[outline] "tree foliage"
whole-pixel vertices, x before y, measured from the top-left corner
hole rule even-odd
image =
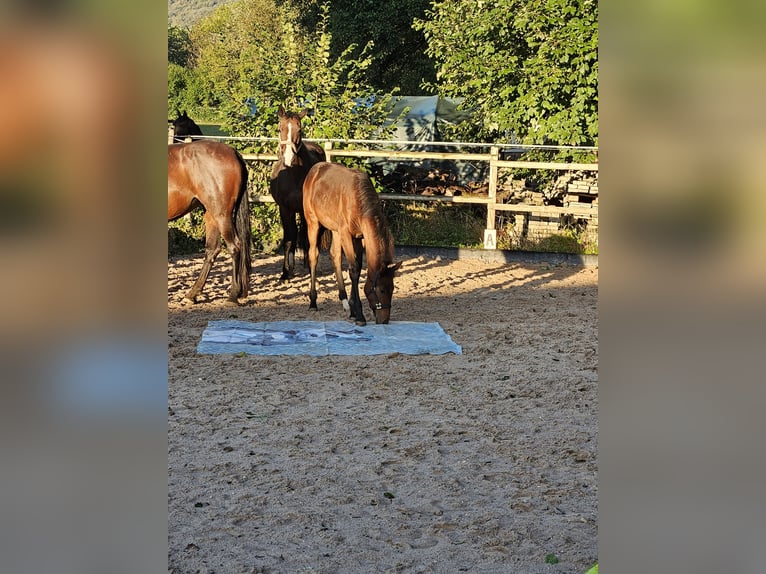
[[[216,117],[212,111],[207,84],[194,68],[183,67],[173,63],[168,64],[168,112],[174,119],[181,111],[186,111],[194,118],[198,120],[210,120]]]
[[[188,30],[175,26],[168,26],[168,63],[184,67],[189,66],[192,52],[192,45]]]
[[[427,46],[424,33],[411,27],[414,19],[423,17],[432,0],[391,0],[384,2],[373,0],[331,0],[328,30],[332,36],[331,57],[338,58],[348,46],[354,44],[361,46],[372,42],[371,62],[365,73],[365,80],[378,90],[387,91],[397,88],[404,94],[417,95],[424,93],[422,83],[435,81],[435,66],[426,53]],[[313,29],[319,21],[319,12],[317,0],[284,0],[289,4],[295,6],[306,29]]]
[[[210,110],[211,103],[208,83],[200,76],[194,64],[194,45],[190,32],[186,29],[174,26],[168,26],[168,115],[174,117],[180,112],[185,110],[197,119],[209,119],[211,115]]]
[[[192,28],[191,35],[195,50],[195,71],[206,83],[211,108],[215,108],[221,119],[246,114],[248,110],[246,102],[253,96],[258,83],[269,82],[271,78],[266,78],[268,63],[278,51],[283,19],[290,17],[285,11],[278,9],[272,0],[242,0],[220,7]]]
[[[464,107],[476,110],[473,121],[458,127],[458,137],[501,142],[515,140],[522,143],[595,144],[598,138],[598,8],[594,0],[436,0],[424,19],[415,20],[414,27],[424,33],[428,43],[427,53],[437,62],[437,78],[430,88],[442,95],[465,98]]]
[[[434,0],[428,10],[429,0],[393,0],[385,4],[368,0],[238,0],[222,5],[188,32],[171,26],[168,30],[168,79],[170,108],[186,109],[200,118],[221,120],[231,131],[243,135],[274,135],[277,107],[281,104],[293,110],[309,107],[314,113],[304,120],[308,137],[370,137],[383,120],[385,100],[400,87],[403,93],[427,92],[464,99],[463,107],[474,111],[473,117],[444,136],[479,141],[567,144],[598,144],[598,8],[595,0]]]
[[[224,126],[238,135],[269,136],[276,134],[277,110],[280,104],[295,112],[308,107],[312,113],[304,121],[305,137],[342,138],[368,138],[385,120],[390,93],[378,93],[365,80],[364,74],[370,64],[369,45],[358,51],[356,45],[350,45],[336,58],[332,58],[330,49],[332,37],[328,29],[329,9],[326,4],[321,7],[315,31],[301,29],[297,12],[287,4],[278,5],[272,0],[240,0],[222,7],[192,29],[191,35],[195,48],[195,74],[207,83],[210,106],[216,110]]]

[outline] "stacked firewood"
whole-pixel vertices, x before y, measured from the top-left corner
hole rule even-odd
[[[381,179],[382,185],[397,192],[413,195],[452,196],[457,196],[472,192],[473,184],[463,185],[458,183],[456,175],[452,172],[435,168],[430,169],[416,166],[400,165],[392,172]]]

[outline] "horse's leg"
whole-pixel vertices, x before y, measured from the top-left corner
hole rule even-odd
[[[342,272],[342,247],[339,235],[335,232],[333,232],[333,239],[330,246],[330,254],[334,269],[338,291],[339,298],[345,311],[350,311],[350,307],[346,290],[344,284]]]
[[[359,271],[359,278],[362,274],[362,255],[364,252],[364,245],[361,237],[354,237],[352,240],[354,244],[354,258],[356,262],[356,267]],[[359,289],[355,289],[352,296],[356,298],[356,302],[361,314],[362,304],[362,300],[359,296]],[[362,319],[364,319],[364,315],[362,315]]]
[[[221,249],[220,240],[220,233],[217,223],[214,218],[210,213],[206,212],[204,217],[206,242],[205,257],[199,277],[187,294],[186,298],[194,302],[204,286],[214,260]]]
[[[316,302],[317,297],[316,280],[316,269],[319,252],[318,242],[319,230],[318,222],[308,222],[304,221],[307,227],[308,243],[308,250],[307,254],[310,273],[310,291],[309,295],[310,301],[310,309],[318,310]]]
[[[220,215],[216,220],[232,260],[232,268],[231,285],[228,300],[237,304],[239,298],[245,286],[240,284],[238,273],[238,267],[242,251],[239,238],[235,235],[233,224],[228,215]]]
[[[344,254],[349,265],[349,273],[351,280],[351,297],[350,301],[351,309],[351,316],[355,318],[355,323],[361,326],[366,325],[366,320],[364,316],[359,295],[359,284],[360,270],[359,259],[356,254],[355,247],[357,240],[353,239],[350,234],[345,234],[342,239],[342,245]]]
[[[363,247],[362,238],[352,238],[354,254],[354,259],[358,275],[357,276],[358,278],[361,276]],[[352,309],[358,309],[359,317],[364,321],[365,319],[362,311],[363,307],[359,293],[358,286],[358,279],[357,280],[357,287],[352,290]]]
[[[309,244],[308,239],[308,231],[305,216],[301,210],[299,225],[297,225],[297,235],[296,244],[303,252],[303,265],[304,269],[308,267],[308,248]],[[319,238],[317,242],[318,247],[322,244]],[[318,234],[321,239],[321,232]]]
[[[294,261],[296,245],[298,235],[298,231],[296,221],[296,214],[290,211],[285,207],[280,206],[280,216],[282,223],[284,233],[283,244],[284,251],[283,270],[280,280],[285,281],[289,280],[293,275],[294,269]]]

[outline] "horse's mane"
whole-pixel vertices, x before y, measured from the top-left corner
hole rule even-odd
[[[378,252],[382,255],[381,259],[386,263],[392,263],[394,256],[394,243],[393,238],[388,227],[387,221],[380,201],[368,175],[364,172],[360,170],[355,170],[356,185],[354,187],[356,191],[360,207],[361,218],[373,221],[378,232],[377,240],[378,242]],[[372,238],[365,237],[365,242],[369,242]]]

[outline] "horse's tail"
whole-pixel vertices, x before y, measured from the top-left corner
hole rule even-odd
[[[304,261],[307,265],[307,261],[309,246],[308,233],[307,226],[305,220],[305,215],[301,209],[298,225],[297,243],[296,247],[302,251],[304,255]]]
[[[331,242],[332,238],[332,234],[327,231],[326,227],[320,226],[318,243],[320,250],[325,251],[329,249]]]
[[[241,299],[249,294],[249,281],[252,268],[251,254],[252,238],[251,218],[247,186],[248,176],[248,169],[241,155],[237,151],[237,158],[240,164],[242,173],[238,199],[234,214],[235,231],[239,240],[240,246],[238,259],[234,263],[234,286]]]

